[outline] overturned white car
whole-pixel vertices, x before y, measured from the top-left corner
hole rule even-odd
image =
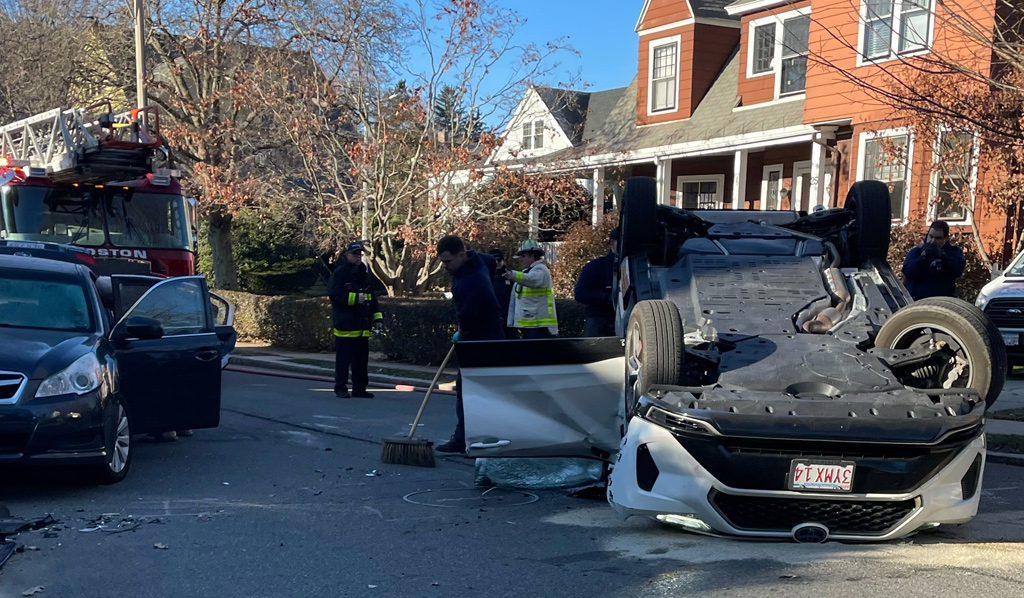
[[[854,184],[844,207],[803,215],[794,212],[688,211],[656,204],[653,179],[630,179],[623,204],[620,261],[616,282],[619,337],[458,343],[469,455],[477,457],[588,457],[609,462],[607,499],[619,513],[657,516],[699,532],[744,537],[790,538],[802,542],[887,540],[940,524],[965,523],[977,513],[985,456],[984,411],[999,395],[1006,372],[1006,352],[998,330],[980,309],[953,298],[935,298],[914,303],[885,262],[889,236],[889,195],[884,185],[871,181]]]

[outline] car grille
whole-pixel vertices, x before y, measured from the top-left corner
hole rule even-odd
[[[0,372],[0,401],[12,402],[26,381],[26,377],[20,373],[6,372]]]
[[[985,312],[997,327],[1006,328],[1024,328],[1024,298],[994,298],[989,301],[985,308]]]
[[[917,508],[917,499],[898,501],[832,500],[756,497],[733,495],[712,490],[709,499],[719,513],[736,528],[749,531],[788,532],[798,525],[805,523],[818,523],[828,527],[832,535],[874,536],[883,535],[901,522]]]

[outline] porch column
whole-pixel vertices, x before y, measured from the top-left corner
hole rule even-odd
[[[593,202],[592,225],[596,227],[603,217],[605,188],[605,167],[596,167],[593,172]]]
[[[671,166],[672,162],[670,159],[656,158],[656,162],[657,170],[656,174],[657,192],[657,200],[659,204],[668,204],[670,199],[671,181]]]
[[[732,209],[738,210],[743,208],[745,200],[748,158],[748,150],[744,149],[742,150],[737,150],[734,155],[734,162],[732,188]]]
[[[828,154],[828,149],[823,145],[835,137],[835,127],[820,127],[813,137],[811,164],[810,187],[809,193],[811,201],[807,211],[812,211],[814,206],[820,205],[828,208],[832,202],[830,190],[831,184],[831,164]]]

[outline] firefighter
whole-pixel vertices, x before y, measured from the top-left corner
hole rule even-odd
[[[594,259],[587,263],[582,270],[574,290],[575,300],[586,305],[586,315],[584,337],[615,336],[615,316],[612,288],[618,241],[621,229],[617,228],[611,232],[608,246],[610,251],[603,256]]]
[[[377,298],[373,291],[368,270],[362,259],[364,248],[359,242],[352,242],[346,247],[343,260],[332,273],[329,282],[329,296],[332,306],[333,333],[335,337],[336,360],[335,375],[335,395],[339,398],[373,398],[374,394],[367,392],[368,376],[369,338],[372,328],[377,331],[382,330],[382,315],[379,310]],[[348,392],[347,386],[350,367],[352,376],[352,393]]]
[[[506,272],[504,276],[514,283],[508,317],[508,326],[521,329],[524,339],[534,339],[549,338],[557,335],[558,330],[552,278],[548,267],[543,260],[545,252],[535,240],[527,239],[515,255],[523,265],[523,270],[513,270]]]

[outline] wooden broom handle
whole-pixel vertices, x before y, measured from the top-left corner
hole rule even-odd
[[[431,394],[444,370],[455,351],[455,345],[453,344],[442,362],[431,383],[421,404],[417,414],[411,426],[408,438],[411,440],[414,436]]]

